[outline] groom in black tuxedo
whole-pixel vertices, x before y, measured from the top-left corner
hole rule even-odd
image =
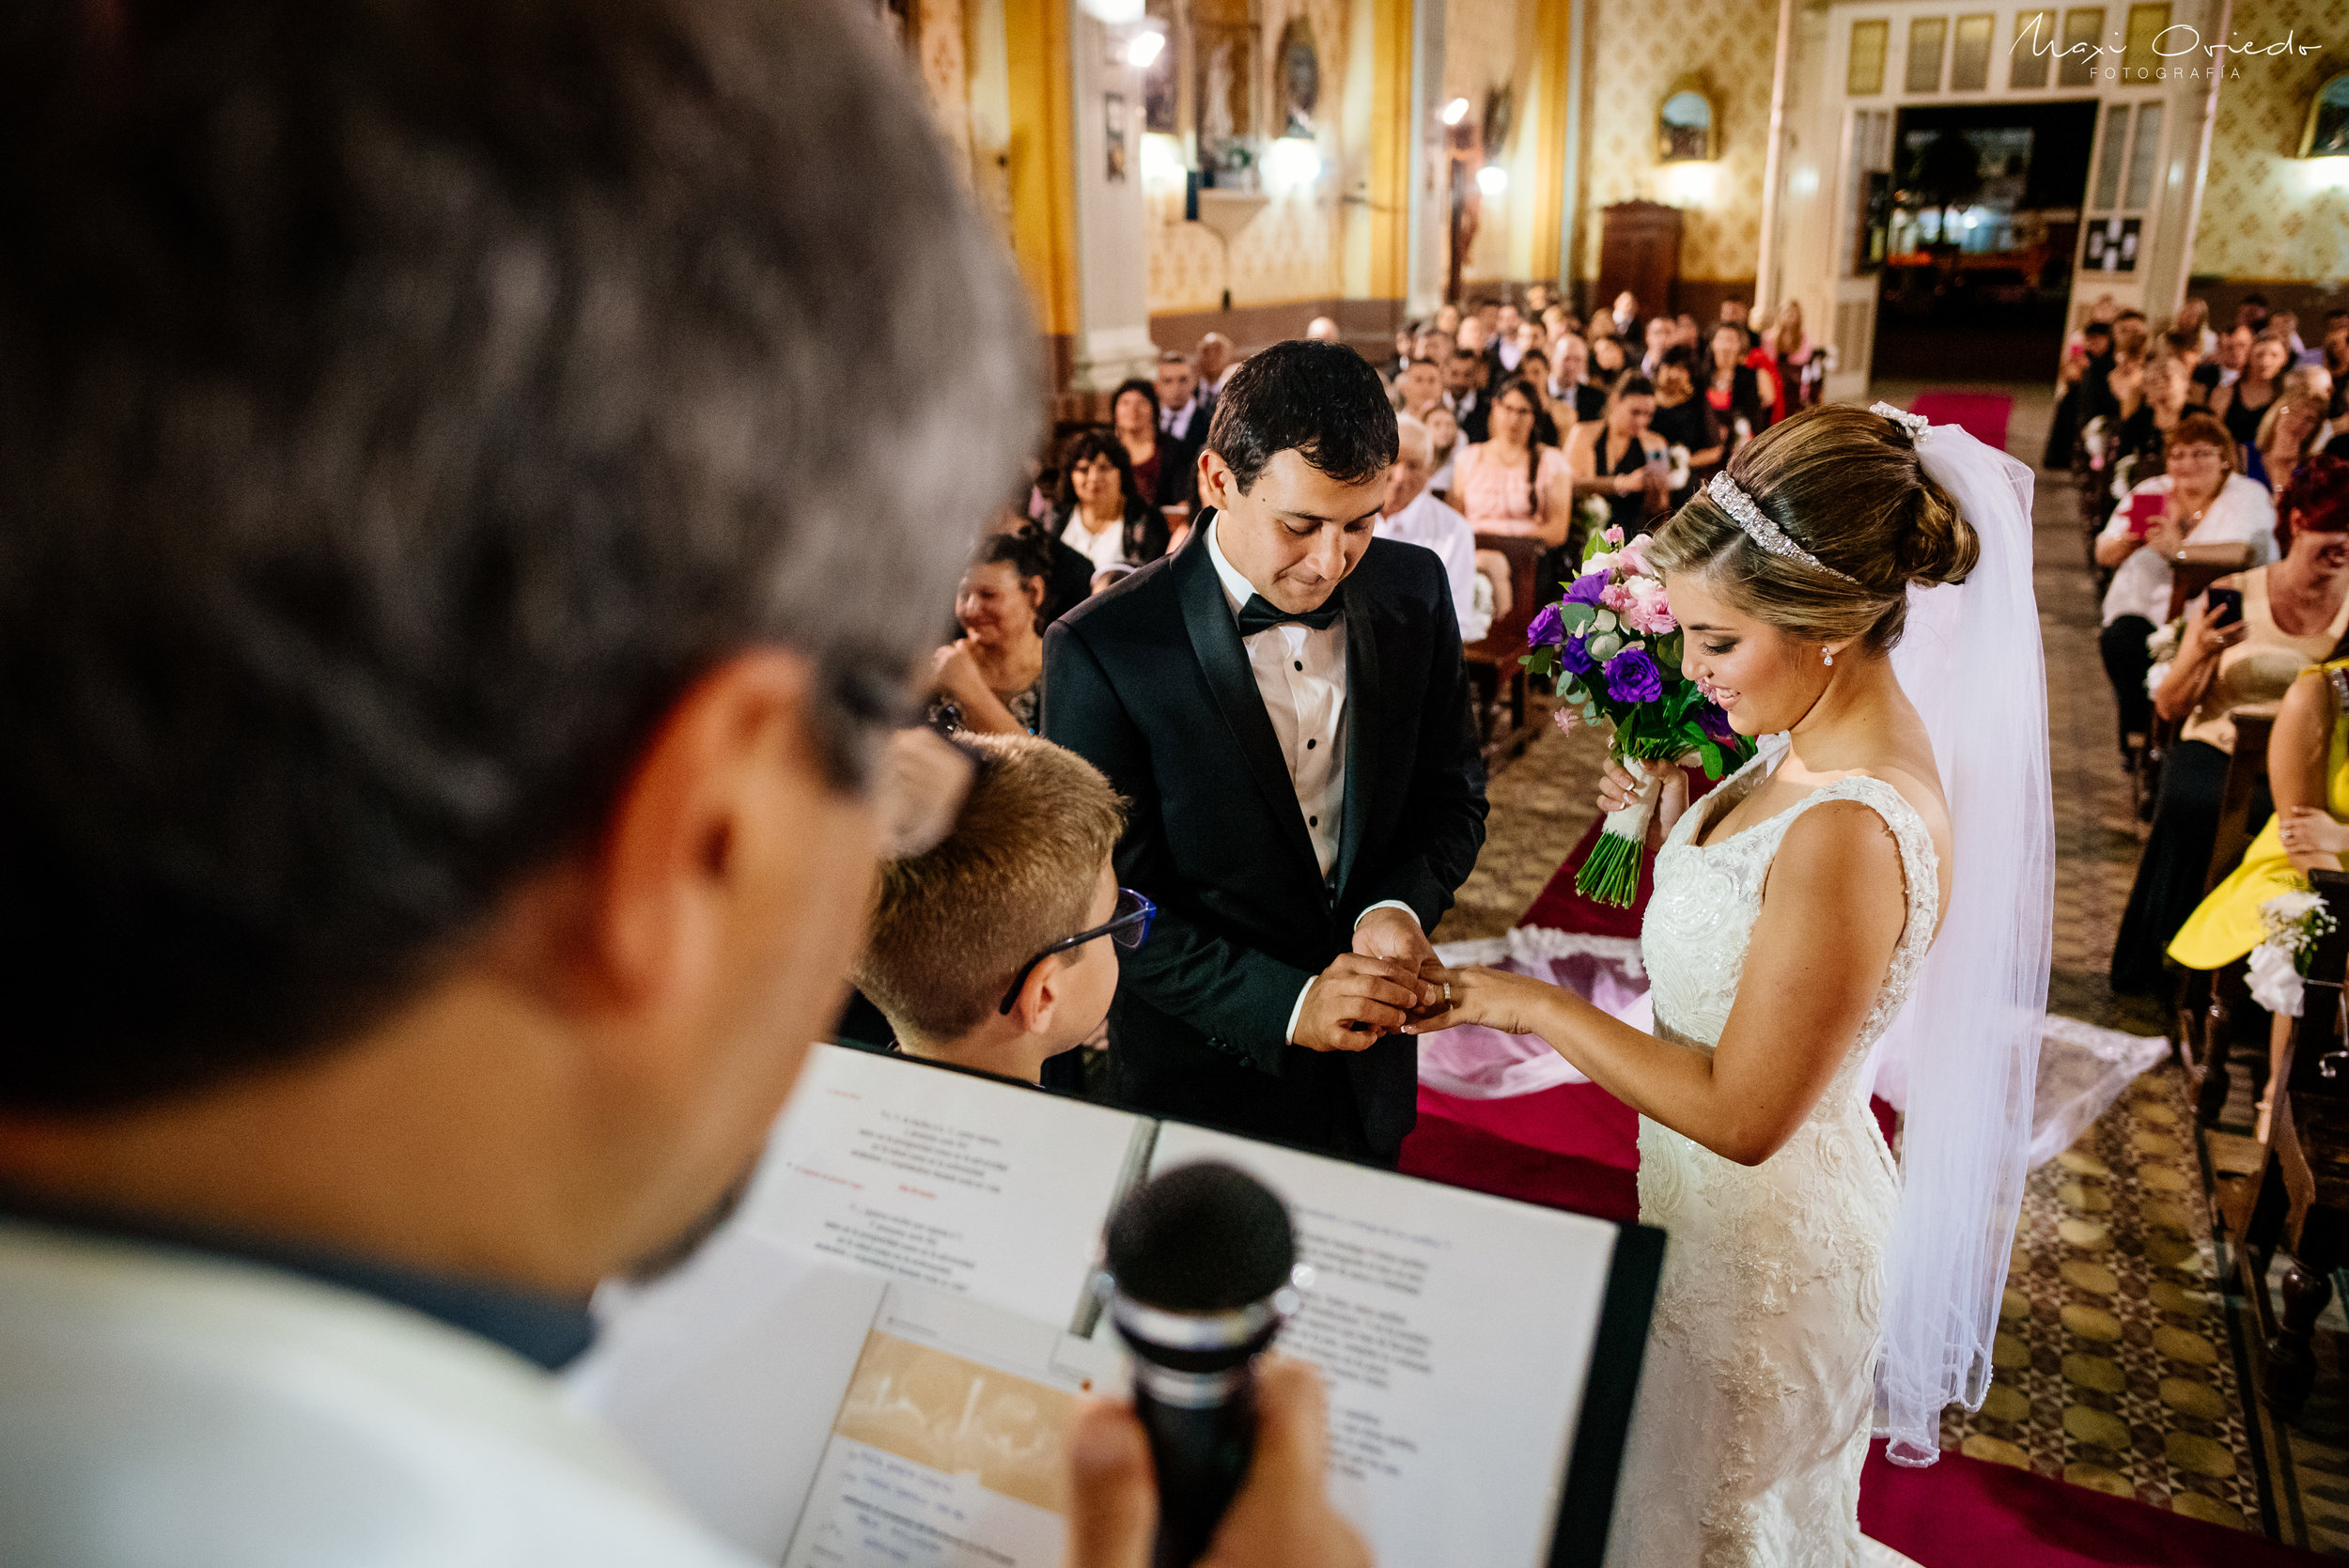
[[[1418,977],[1431,929],[1472,868],[1484,837],[1485,783],[1453,603],[1441,562],[1423,547],[1372,537],[1396,447],[1396,424],[1375,371],[1350,348],[1296,340],[1262,352],[1237,368],[1218,402],[1199,465],[1203,515],[1187,545],[1061,618],[1046,635],[1044,735],[1089,758],[1132,804],[1116,870],[1160,909],[1153,939],[1126,957],[1109,1030],[1115,1094],[1133,1107],[1391,1165],[1416,1115],[1416,1038],[1396,1032],[1410,1011],[1437,1000]]]

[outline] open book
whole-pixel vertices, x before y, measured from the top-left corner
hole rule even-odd
[[[605,1292],[606,1335],[573,1375],[576,1397],[603,1414],[708,1524],[764,1560],[790,1565],[901,1563],[1048,1568],[1061,1560],[1062,1435],[1080,1392],[1123,1392],[1125,1358],[1093,1291],[1105,1219],[1130,1185],[1167,1166],[1212,1157],[1248,1170],[1286,1200],[1315,1283],[1275,1348],[1318,1365],[1330,1392],[1331,1495],[1388,1568],[1528,1568],[1599,1562],[1664,1241],[1661,1234],[1510,1202],[1178,1123],[1155,1120],[902,1059],[823,1046],[815,1052],[737,1215],[689,1265],[658,1285]]]

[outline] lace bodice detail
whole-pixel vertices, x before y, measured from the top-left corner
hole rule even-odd
[[[1867,1445],[1881,1312],[1884,1244],[1899,1203],[1899,1172],[1872,1116],[1860,1077],[1872,1048],[1907,999],[1937,926],[1938,858],[1924,820],[1889,783],[1857,775],[1815,790],[1778,815],[1704,846],[1693,842],[1700,826],[1749,794],[1766,774],[1759,756],[1680,820],[1659,854],[1641,939],[1659,1035],[1708,1050],[1718,1044],[1734,1006],[1769,871],[1794,821],[1828,800],[1856,800],[1877,812],[1896,839],[1906,885],[1906,921],[1880,993],[1826,1093],[1786,1143],[1758,1165],[1741,1166],[1644,1117],[1640,1124],[1641,1221],[1664,1228],[1669,1240],[1608,1556],[1610,1568],[1854,1568],[1887,1560],[1859,1535],[1856,1504]]]
[[[1938,856],[1924,820],[1892,784],[1873,777],[1852,776],[1822,787],[1775,815],[1705,846],[1694,842],[1699,828],[1730,809],[1767,777],[1767,757],[1757,755],[1719,788],[1685,813],[1657,855],[1654,893],[1642,928],[1642,958],[1651,977],[1657,1024],[1677,1039],[1709,1048],[1717,1044],[1731,1013],[1770,866],[1788,830],[1802,814],[1829,800],[1854,800],[1869,806],[1882,817],[1896,841],[1906,878],[1906,924],[1877,1001],[1864,1023],[1829,1095],[1842,1089],[1905,1002],[1932,939],[1938,911]]]

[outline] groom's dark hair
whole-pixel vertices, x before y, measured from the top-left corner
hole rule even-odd
[[[1240,492],[1249,491],[1268,463],[1282,451],[1295,450],[1314,468],[1346,485],[1368,482],[1392,464],[1398,452],[1395,415],[1377,372],[1358,352],[1343,345],[1293,339],[1261,351],[1236,368],[1219,400],[1206,444],[1230,466]]]

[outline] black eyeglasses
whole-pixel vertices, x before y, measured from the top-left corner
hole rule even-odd
[[[1148,898],[1133,890],[1120,888],[1113,916],[1108,923],[1056,941],[1032,956],[1017,972],[999,1005],[999,1015],[1009,1015],[1027,978],[1037,964],[1045,959],[1105,936],[1113,939],[1119,946],[1129,949],[1139,947],[1146,939],[1158,909]]]

